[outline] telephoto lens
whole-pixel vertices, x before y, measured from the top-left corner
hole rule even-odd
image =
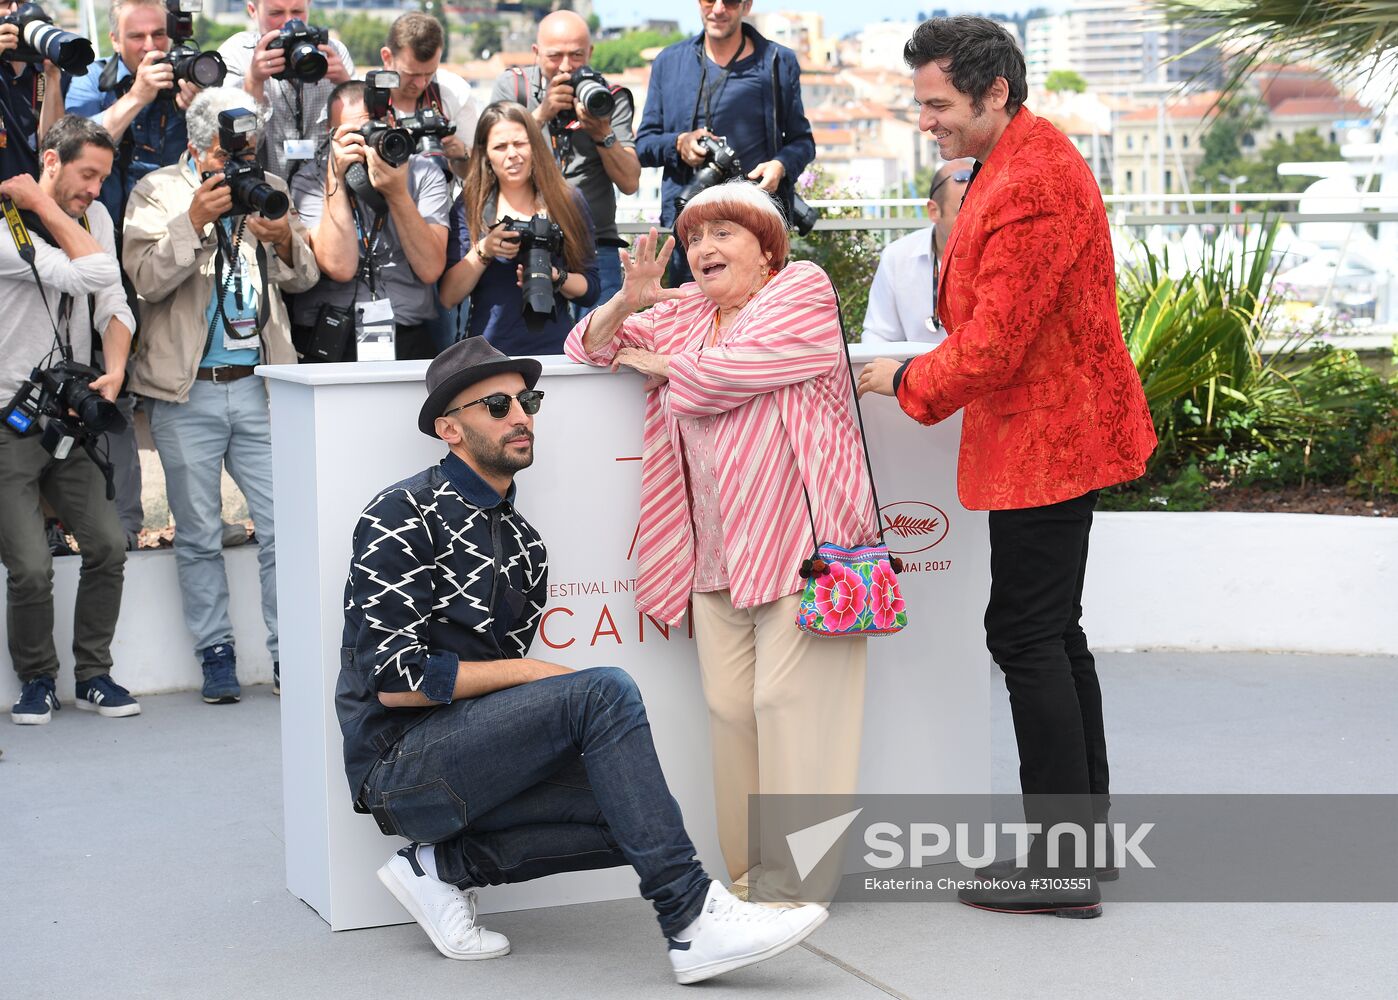
[[[242,207],[244,215],[253,211],[267,219],[276,220],[286,215],[289,209],[289,200],[286,194],[274,188],[265,181],[261,168],[253,164],[239,164],[240,170],[236,173],[227,176],[228,183],[232,190],[235,207]]]
[[[278,36],[267,45],[269,49],[282,48],[286,60],[284,69],[273,77],[280,80],[298,80],[308,83],[318,82],[328,73],[328,62],[324,54],[320,52],[318,46],[329,44],[329,33],[327,29],[308,26],[303,20],[291,19],[284,23]]]
[[[225,63],[220,55],[213,51],[200,51],[196,46],[181,44],[171,48],[166,59],[172,66],[176,83],[172,90],[178,91],[178,82],[185,81],[201,88],[217,87],[222,85],[227,72]]]
[[[62,70],[72,74],[82,73],[95,59],[95,53],[89,40],[56,27],[46,12],[38,4],[24,3],[8,15],[0,19],[0,24],[15,24],[19,29],[19,45],[5,56],[16,62],[39,63],[46,59]]]
[[[576,100],[583,105],[588,114],[600,118],[609,118],[615,109],[616,98],[608,86],[604,77],[588,65],[574,71],[571,82]]]

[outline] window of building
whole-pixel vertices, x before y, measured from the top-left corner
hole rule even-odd
[[[1167,133],[1165,137],[1165,145],[1166,149],[1173,149],[1173,138],[1172,134]]]
[[[1135,145],[1134,141],[1134,137],[1132,134],[1128,133],[1126,137],[1126,148],[1129,150],[1133,150]]]
[[[1187,150],[1189,147],[1189,137],[1186,133],[1182,138],[1182,147]]]
[[[1172,178],[1172,172],[1167,169],[1164,173],[1164,193],[1171,193],[1173,189]]]
[[[1125,185],[1126,193],[1133,193],[1134,189],[1133,180],[1133,173],[1130,169],[1125,172]]]

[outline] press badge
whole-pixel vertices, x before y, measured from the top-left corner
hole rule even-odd
[[[310,160],[315,158],[316,152],[316,144],[314,139],[286,139],[284,143],[284,158],[288,160]]]
[[[229,301],[225,297],[225,309],[227,313],[246,318],[230,318],[223,332],[223,348],[229,351],[257,349],[256,326],[259,303],[256,289],[251,281],[247,260],[240,255],[238,276],[236,280],[233,301],[234,309],[228,309]]]
[[[395,327],[391,301],[386,299],[376,299],[369,302],[356,304],[357,320],[356,325],[357,355],[359,361],[395,360]]]

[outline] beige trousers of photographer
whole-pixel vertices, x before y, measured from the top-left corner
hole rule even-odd
[[[829,895],[813,894],[785,864],[784,832],[774,830],[770,847],[765,829],[760,850],[749,845],[749,794],[853,794],[857,782],[862,729],[867,651],[867,638],[820,638],[798,630],[795,621],[800,595],[792,595],[754,608],[735,610],[728,590],[692,594],[695,635],[705,697],[710,714],[717,821],[724,860],[732,880],[759,866],[761,891],[753,899],[828,899]]]

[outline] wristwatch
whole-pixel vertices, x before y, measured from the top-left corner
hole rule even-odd
[[[598,143],[603,148],[610,148],[616,144],[617,140],[615,132],[610,132],[607,136]]]

